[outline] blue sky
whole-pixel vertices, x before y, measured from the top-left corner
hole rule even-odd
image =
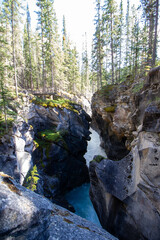
[[[81,53],[82,49],[82,44],[84,41],[84,36],[85,32],[87,33],[88,49],[88,51],[91,51],[91,46],[94,30],[94,26],[93,21],[95,14],[95,0],[54,0],[54,6],[57,16],[59,28],[59,32],[61,33],[62,27],[62,23],[63,15],[65,15],[66,21],[66,26],[68,34],[73,43],[74,44],[75,44],[79,53]],[[37,16],[35,12],[36,8],[36,0],[30,0],[26,1],[22,0],[26,7],[27,2],[29,3],[29,7],[31,15],[31,19],[32,27],[35,28],[36,26],[36,22]],[[137,4],[140,0],[131,0],[131,3]],[[127,0],[124,0],[124,8],[125,8],[127,4]],[[121,0],[117,0],[118,5],[120,1]],[[103,0],[101,1],[103,4]],[[0,0],[1,3],[2,0]]]

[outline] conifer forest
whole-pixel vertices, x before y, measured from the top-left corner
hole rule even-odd
[[[63,24],[62,34],[60,35],[55,12],[53,0],[37,0],[36,4],[38,8],[37,15],[37,26],[35,30],[31,28],[32,24],[32,20],[30,16],[30,10],[27,3],[23,3],[19,0],[3,0],[0,7],[0,73],[1,99],[5,99],[2,104],[6,105],[8,87],[14,86],[16,95],[18,98],[18,89],[21,88],[32,90],[46,91],[49,89],[56,92],[60,90],[76,94],[81,94],[87,96],[88,93],[93,93],[106,84],[118,83],[126,80],[139,79],[154,66],[158,66],[160,62],[159,47],[158,29],[159,11],[159,0],[140,0],[138,7],[134,5],[134,1],[130,0],[123,0],[119,1],[113,0],[95,0],[95,16],[93,20],[95,31],[93,36],[91,57],[89,57],[87,46],[87,37],[83,45],[83,52],[79,53],[72,42],[67,31],[67,23],[64,16],[62,20]]]

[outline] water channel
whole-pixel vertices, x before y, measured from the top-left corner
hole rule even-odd
[[[100,223],[96,213],[91,202],[89,195],[89,190],[90,184],[83,184],[83,185],[74,189],[68,193],[67,192],[66,198],[71,205],[75,208],[76,214],[94,223],[99,226],[100,226]],[[91,139],[88,143],[87,151],[85,155],[84,156],[86,160],[87,165],[89,166],[89,162],[93,159],[94,155],[101,155],[105,157],[106,157],[106,155],[104,151],[100,146],[100,139],[98,133],[92,129],[90,129],[91,133]]]

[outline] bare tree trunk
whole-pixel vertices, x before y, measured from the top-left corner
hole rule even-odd
[[[32,68],[31,55],[30,41],[29,39],[29,51],[30,65],[30,86],[32,90],[34,88],[33,84],[32,73]]]
[[[155,33],[154,40],[153,53],[152,62],[153,60],[152,65],[153,66],[155,66],[156,57],[157,43],[157,36],[158,22],[158,12],[159,4],[159,0],[156,0],[156,12],[155,27]]]
[[[152,66],[152,60],[153,46],[153,37],[154,23],[153,9],[151,7],[149,18],[149,42],[148,57],[148,62],[149,66]]]
[[[113,31],[113,25],[112,12],[111,15],[111,20],[110,18],[111,22],[111,55],[112,69],[112,84],[114,84],[114,60],[113,45],[113,35],[112,37]]]
[[[51,86],[53,90],[54,88],[54,63],[51,55]]]
[[[14,28],[14,4],[12,0],[11,10],[12,8],[11,12],[12,11],[11,15],[12,23],[12,49],[13,59],[14,75],[14,80],[16,91],[16,95],[18,99],[18,89],[17,74],[16,64],[15,51],[15,43]]]

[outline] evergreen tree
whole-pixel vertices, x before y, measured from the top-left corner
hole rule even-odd
[[[59,70],[58,71],[57,66],[60,70],[62,68],[60,65],[58,67],[56,62],[59,59],[58,54],[60,53],[60,49],[58,45],[59,39],[58,32],[56,15],[53,6],[53,0],[37,0],[37,6],[39,7],[39,11],[37,12],[38,16],[38,23],[40,28],[41,48],[41,52],[42,72],[42,77],[43,89],[45,90],[47,86],[55,89],[56,91],[57,81],[56,77]]]
[[[13,68],[14,70],[13,74],[15,87],[16,89],[16,94],[18,98],[18,87],[17,70],[17,64],[16,47],[16,40],[18,36],[18,34],[17,27],[19,26],[20,16],[21,5],[20,1],[16,0],[5,0],[3,1],[3,5],[4,15],[7,22],[9,20],[10,25],[11,29],[12,40],[11,44],[12,48],[13,64]]]
[[[148,31],[148,48],[147,59],[147,63],[150,67],[154,65],[156,60],[157,42],[157,37],[158,19],[158,12],[159,0],[141,0],[141,2],[143,9],[144,17],[147,25]]]
[[[92,57],[93,61],[92,62],[92,69],[96,72],[97,78],[97,88],[103,87],[102,86],[102,82],[103,64],[104,53],[103,48],[103,36],[102,38],[103,32],[102,22],[101,11],[101,7],[100,0],[96,0],[96,15],[94,20],[95,28],[94,38],[93,40]]]
[[[155,12],[155,30],[154,39],[153,52],[152,59],[153,57],[152,65],[154,66],[156,62],[157,52],[157,40],[158,42],[157,37],[158,25],[159,11],[159,0],[156,0],[156,2],[155,9],[156,7]]]
[[[33,89],[33,79],[32,62],[32,58],[31,47],[32,49],[31,40],[31,21],[29,9],[28,4],[27,5],[27,10],[26,14],[27,16],[26,23],[24,27],[23,44],[24,45],[23,48],[24,57],[25,65],[25,84],[27,88],[29,88]]]
[[[110,45],[111,67],[112,83],[116,82],[115,81],[115,52],[117,51],[118,41],[120,38],[120,31],[119,33],[117,32],[118,28],[118,23],[117,6],[115,0],[106,0],[104,1],[103,14],[103,20],[105,27],[105,31],[107,38],[106,44],[108,44]]]
[[[82,56],[82,60],[81,75],[81,93],[85,93],[86,91],[86,95],[89,89],[89,63],[88,56],[87,41],[87,35],[85,32],[85,37],[83,45]]]
[[[6,130],[6,132],[8,128],[7,123],[7,92],[5,86],[6,82],[7,73],[6,69],[8,68],[7,61],[6,61],[8,57],[7,53],[7,49],[8,45],[6,40],[5,37],[6,30],[1,8],[0,9],[0,106],[3,107],[4,116],[5,120]],[[0,110],[0,120],[3,119],[2,113]]]

